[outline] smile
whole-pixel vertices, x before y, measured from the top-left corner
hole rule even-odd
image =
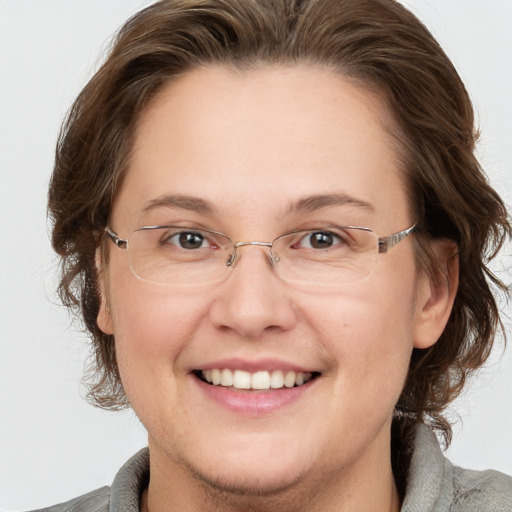
[[[200,370],[195,372],[198,377],[205,382],[214,386],[228,387],[240,390],[262,390],[277,389],[299,387],[310,381],[318,375],[318,372],[301,372],[277,370],[269,371],[257,371],[253,373],[238,369],[234,370],[223,368],[225,369],[216,369]]]

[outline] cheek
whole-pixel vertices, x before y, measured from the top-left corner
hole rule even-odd
[[[118,364],[126,391],[129,395],[130,381],[136,381],[142,377],[149,382],[158,374],[160,369],[173,378],[174,371],[179,364],[181,355],[185,352],[204,314],[206,306],[200,295],[173,294],[163,287],[160,291],[154,287],[137,281],[134,286],[125,284],[112,291],[111,298],[112,322],[114,331]]]
[[[176,427],[168,415],[178,410],[184,418],[185,412],[181,406],[184,398],[179,394],[183,387],[180,383],[185,374],[183,362],[187,357],[195,331],[202,318],[204,309],[201,300],[197,296],[172,295],[165,290],[156,294],[154,286],[146,292],[144,284],[139,283],[131,292],[112,297],[112,317],[115,336],[116,355],[121,379],[125,393],[133,409],[149,431],[158,433],[158,428],[162,428],[161,436],[173,435],[169,429]]]
[[[391,287],[375,279],[336,297],[331,296],[316,300],[309,310],[309,319],[315,331],[319,334],[323,349],[333,359],[338,383],[337,388],[341,394],[346,392],[347,386],[356,391],[364,389],[369,396],[381,397],[386,391],[393,396],[400,392],[407,373],[409,362],[413,347],[414,319],[414,281],[399,283]]]

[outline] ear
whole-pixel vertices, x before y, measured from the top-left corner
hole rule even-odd
[[[109,303],[108,298],[108,287],[107,283],[108,275],[108,270],[104,267],[101,251],[101,246],[96,251],[95,260],[98,279],[98,292],[100,296],[100,305],[97,317],[97,324],[101,331],[108,335],[113,335],[113,329]]]
[[[424,270],[419,279],[418,293],[416,307],[416,322],[414,332],[414,348],[425,349],[435,344],[444,330],[449,319],[457,292],[459,279],[459,261],[456,244],[451,240],[433,240],[431,249],[438,262],[438,266],[434,270],[435,275],[429,276]]]

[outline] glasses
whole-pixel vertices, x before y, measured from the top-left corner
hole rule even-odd
[[[127,239],[122,239],[108,227],[104,231],[116,246],[127,251],[129,264],[136,277],[148,282],[165,285],[186,285],[203,284],[220,281],[227,277],[239,258],[239,249],[246,246],[268,247],[270,263],[279,276],[286,281],[337,285],[367,278],[373,273],[378,255],[385,253],[418,228],[414,225],[408,229],[380,238],[368,227],[338,226],[289,232],[278,237],[272,242],[235,242],[228,236],[219,232],[180,226],[146,226],[133,231]]]

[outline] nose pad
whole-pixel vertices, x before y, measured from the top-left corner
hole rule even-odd
[[[275,271],[277,269],[277,265],[281,260],[279,255],[273,253],[272,250],[270,250],[269,257],[272,267]]]
[[[229,267],[235,267],[237,259],[238,259],[238,252],[236,246],[228,258],[226,262],[226,265]]]

